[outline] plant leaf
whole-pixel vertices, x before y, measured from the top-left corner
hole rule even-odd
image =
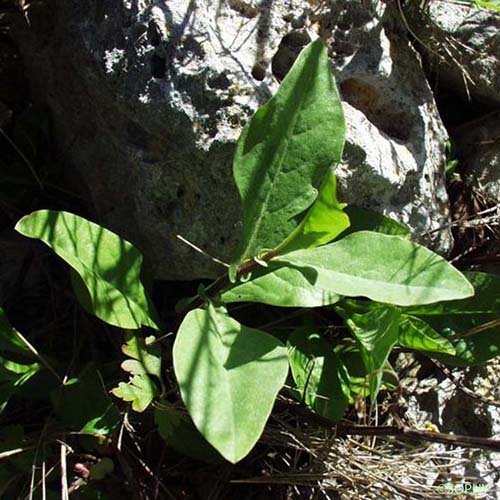
[[[474,295],[465,299],[448,301],[422,306],[405,309],[405,313],[423,317],[432,316],[448,316],[481,315],[479,314],[500,316],[500,277],[495,275],[481,272],[464,272],[465,276],[474,288]]]
[[[432,328],[424,321],[416,317],[403,315],[399,327],[399,331],[398,342],[401,346],[426,353],[430,353],[434,352],[455,355],[455,349],[453,345],[449,340],[442,336]]]
[[[135,332],[131,331],[125,334],[126,341],[122,348],[122,352],[133,359],[125,361],[121,367],[126,371],[137,374],[149,374],[161,378],[161,349],[160,344],[155,343],[156,338],[154,336],[142,337]],[[129,369],[125,368],[126,365]]]
[[[37,363],[29,364],[23,364],[14,362],[4,358],[0,357],[0,414],[4,410],[9,400],[18,390],[22,386],[37,373],[42,369],[41,365]]]
[[[287,342],[289,363],[294,381],[296,385],[295,391],[299,399],[317,413],[334,421],[340,420],[347,409],[348,401],[341,379],[343,374],[341,362],[334,352],[333,347],[317,333],[309,333],[305,328],[299,328],[291,334]]]
[[[322,184],[329,168],[341,159],[344,144],[345,126],[341,103],[331,71],[325,46],[320,39],[305,47],[275,95],[255,113],[243,131],[238,142],[234,162],[234,177],[243,203],[243,234],[233,260],[233,268],[245,260],[257,256],[262,249],[276,247],[285,240],[298,224],[296,217],[311,206],[317,195],[317,190]]]
[[[349,404],[355,403],[357,397],[366,398],[370,393],[370,375],[365,368],[359,345],[358,343],[349,343],[355,339],[343,339],[342,343],[335,346],[335,352],[341,363],[342,369],[339,373],[344,392],[348,399]],[[380,390],[392,390],[396,388],[398,384],[397,378],[393,375],[394,371],[388,361],[384,366]]]
[[[434,354],[430,356],[453,366],[467,366],[480,364],[500,354],[500,325],[493,323],[500,318],[500,276],[477,272],[464,273],[475,289],[475,296],[463,300],[446,302],[418,307],[408,308],[405,312],[418,316],[438,332],[447,337],[466,335],[462,338],[451,340],[457,353],[453,356],[444,354]],[[484,325],[492,325],[483,331],[468,336],[468,332]]]
[[[133,411],[143,412],[151,403],[157,394],[157,388],[149,376],[139,374],[133,376],[128,383],[120,382],[118,386],[111,391],[115,396],[127,402],[131,402]]]
[[[0,350],[20,354],[31,357],[33,355],[26,345],[17,334],[15,329],[11,325],[3,309],[0,307]]]
[[[344,209],[350,220],[350,227],[343,233],[343,237],[358,231],[371,231],[391,235],[406,237],[410,237],[411,231],[408,226],[393,219],[371,210],[364,208],[353,206],[348,206]]]
[[[400,317],[401,314],[398,308],[387,306],[364,314],[354,314],[346,318],[346,324],[359,344],[362,358],[366,369],[370,378],[370,395],[372,402],[375,402],[382,383],[383,375],[383,370],[388,360],[389,355],[398,338]],[[339,314],[346,316],[341,309],[337,308]]]
[[[99,318],[112,325],[128,329],[140,329],[143,325],[158,329],[155,319],[156,314],[152,305],[146,295],[140,280],[142,261],[142,255],[132,244],[106,229],[72,213],[47,210],[40,210],[22,218],[16,226],[16,230],[25,236],[42,240],[46,244],[75,270],[85,285],[87,298],[77,292],[77,297]]]
[[[174,368],[184,403],[196,427],[209,443],[230,462],[235,463],[247,455],[256,443],[262,433],[276,397],[285,382],[288,371],[287,352],[282,343],[265,332],[245,327],[227,315],[224,309],[216,309],[210,305],[208,309],[197,309],[187,314],[178,332],[173,349]]]
[[[119,412],[107,393],[100,375],[95,366],[90,363],[76,378],[70,379],[54,390],[51,394],[52,405],[56,414],[64,424],[83,433],[109,435],[117,429],[121,420]]]
[[[336,177],[332,169],[328,174],[316,200],[306,216],[299,225],[278,249],[277,253],[286,253],[294,250],[301,249],[311,248],[322,245],[331,241],[348,228],[350,224],[349,218],[344,209],[347,204],[337,202],[337,186]]]
[[[313,285],[315,272],[311,270],[294,268],[281,264],[269,262],[268,267],[258,272],[248,281],[238,283],[222,294],[222,300],[227,303],[240,302],[255,302],[284,307],[318,307],[336,303],[341,297],[336,294]]]
[[[423,247],[398,236],[391,236],[373,232],[363,231],[346,237],[337,242],[313,249],[295,251],[275,258],[274,261],[283,262],[298,268],[309,268],[316,271],[316,277],[313,284],[325,290],[347,296],[365,296],[375,301],[398,305],[425,304],[445,300],[464,298],[472,295],[474,291],[472,287],[461,273],[438,255]]]
[[[208,463],[219,463],[224,461],[223,457],[207,442],[197,429],[188,415],[182,413],[172,405],[162,400],[161,405],[155,409],[155,422],[158,427],[158,431],[161,437],[174,449],[183,454]]]

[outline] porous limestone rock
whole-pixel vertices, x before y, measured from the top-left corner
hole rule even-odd
[[[444,143],[447,138],[416,52],[409,44],[403,24],[395,8],[381,1],[257,0],[32,0],[24,18],[20,16],[13,32],[21,48],[36,98],[51,110],[60,153],[88,187],[99,221],[136,244],[152,264],[157,278],[192,279],[215,276],[220,270],[213,262],[176,239],[178,233],[211,255],[228,261],[239,237],[241,213],[231,167],[235,141],[248,117],[273,94],[302,47],[319,34],[326,42],[345,103],[348,133],[345,158],[338,170],[344,200],[383,211],[409,224],[419,236],[448,222],[448,206],[444,183]],[[433,233],[432,247],[446,253],[452,240],[447,230]]]

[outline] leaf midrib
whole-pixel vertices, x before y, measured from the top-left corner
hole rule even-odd
[[[281,172],[283,165],[284,159],[288,150],[289,143],[297,122],[298,115],[302,111],[305,99],[303,98],[299,101],[298,105],[293,113],[290,121],[291,125],[288,129],[288,131],[285,135],[285,147],[283,148],[283,152],[279,160],[277,169],[271,181],[271,187],[265,197],[265,202],[261,205],[256,222],[254,225],[255,230],[252,233],[246,246],[246,248],[243,254],[243,260],[247,257],[248,248],[252,248],[258,234],[260,234],[260,229],[262,220],[267,212],[267,207],[270,197],[273,192],[275,183]],[[305,72],[305,82],[308,90],[312,79],[312,72]]]

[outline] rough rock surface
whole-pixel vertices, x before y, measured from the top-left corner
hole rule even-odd
[[[500,103],[500,13],[488,8],[479,9],[469,4],[442,0],[427,1],[428,9],[409,16],[413,20],[412,26],[434,63],[438,64],[439,79],[445,85],[454,88],[465,96],[470,96],[488,102]],[[417,2],[409,2],[410,8]]]
[[[180,234],[210,254],[228,260],[240,233],[240,210],[231,167],[234,144],[245,121],[274,92],[302,46],[318,34],[328,43],[333,65],[346,105],[348,136],[345,159],[338,172],[345,201],[378,209],[410,224],[418,235],[448,222],[448,208],[444,182],[444,143],[447,138],[417,55],[408,42],[403,25],[395,10],[382,1],[250,0],[170,0],[33,0],[27,13],[31,28],[20,18],[16,29],[27,69],[38,86],[32,90],[51,111],[61,154],[79,172],[91,195],[100,221],[138,245],[153,264],[157,278],[192,279],[212,276],[219,271],[212,262],[175,239]],[[433,247],[444,252],[451,246],[449,232],[434,233]]]
[[[461,126],[455,133],[458,152],[464,171],[465,181],[474,187],[490,197],[493,202],[500,203],[500,111],[497,111]]]
[[[419,428],[424,428],[432,424],[441,432],[500,439],[500,407],[488,403],[488,401],[500,402],[500,391],[498,385],[498,374],[500,367],[500,362],[497,357],[482,366],[453,370],[453,376],[459,386],[480,397],[475,398],[464,393],[451,380],[440,373],[436,376],[436,369],[430,366],[417,364],[402,381],[402,385],[407,409],[405,416],[412,425]],[[500,482],[500,453],[478,450],[456,449],[457,456],[466,459],[463,466],[450,471],[450,481],[454,477],[456,482],[463,482],[466,477],[471,481],[480,484],[488,484],[492,489],[490,498],[498,498],[493,490]],[[405,355],[399,361],[401,369],[412,364],[413,357]]]

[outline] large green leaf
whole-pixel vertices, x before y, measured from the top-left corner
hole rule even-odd
[[[300,328],[291,334],[287,342],[289,361],[294,381],[296,385],[294,392],[298,398],[317,413],[334,421],[340,420],[345,413],[348,403],[348,396],[344,392],[344,387],[342,383],[345,377],[345,368],[342,364],[340,358],[334,353],[333,346],[318,334],[314,333],[308,333],[308,329]]]
[[[222,294],[222,300],[227,303],[236,302],[255,302],[284,307],[318,307],[332,304],[340,300],[340,295],[322,289],[314,285],[315,272],[313,270],[292,268],[285,265],[270,262],[268,267],[256,272],[249,281],[239,282]]]
[[[275,261],[283,262],[295,267],[313,269],[317,273],[313,284],[323,289],[346,296],[365,296],[375,301],[399,305],[426,304],[439,301],[470,297],[474,291],[472,287],[462,274],[440,256],[421,246],[398,236],[391,236],[373,232],[363,231],[347,236],[339,241],[317,248],[297,251],[274,258]]]
[[[456,350],[451,342],[437,332],[424,321],[416,317],[412,316],[402,315],[401,321],[399,327],[398,344],[404,347],[428,353],[442,353],[454,355]]]
[[[120,415],[116,407],[112,402],[104,386],[100,375],[95,366],[90,364],[76,377],[68,380],[52,392],[51,399],[55,413],[63,423],[80,432],[93,434],[108,435],[115,431],[119,426],[121,419]]]
[[[109,324],[128,329],[138,329],[144,326],[159,328],[155,322],[156,314],[145,292],[140,279],[143,256],[132,244],[106,229],[72,213],[47,210],[40,210],[22,218],[16,226],[16,230],[25,236],[42,240],[46,244],[78,273],[88,292],[89,304],[84,304],[98,317]]]
[[[300,249],[310,248],[322,245],[331,241],[348,228],[350,224],[349,218],[344,209],[347,205],[339,202],[337,198],[337,183],[335,174],[332,169],[328,174],[317,198],[315,202],[305,217],[299,225],[278,249],[278,253],[284,253]]]
[[[375,401],[381,386],[383,375],[383,371],[388,360],[389,355],[393,347],[398,340],[400,316],[400,312],[398,308],[390,306],[386,306],[364,314],[354,314],[346,318],[346,323],[355,338],[359,344],[362,358],[366,369],[370,378],[370,396],[373,402]],[[345,316],[339,307],[338,312]]]
[[[256,256],[263,248],[274,248],[284,241],[298,224],[297,217],[312,205],[330,167],[341,159],[344,144],[345,124],[340,100],[331,71],[326,49],[322,41],[318,39],[305,48],[284,80],[275,96],[257,111],[244,129],[238,142],[234,162],[234,177],[243,203],[243,234],[233,260],[233,268],[245,260]]]
[[[235,463],[247,455],[259,438],[272,409],[275,398],[285,382],[288,372],[287,351],[283,344],[267,333],[244,326],[228,316],[224,309],[216,309],[209,304],[208,309],[197,309],[188,313],[180,327],[174,344],[173,355],[174,368],[184,403],[196,427],[209,443],[231,462]]]

